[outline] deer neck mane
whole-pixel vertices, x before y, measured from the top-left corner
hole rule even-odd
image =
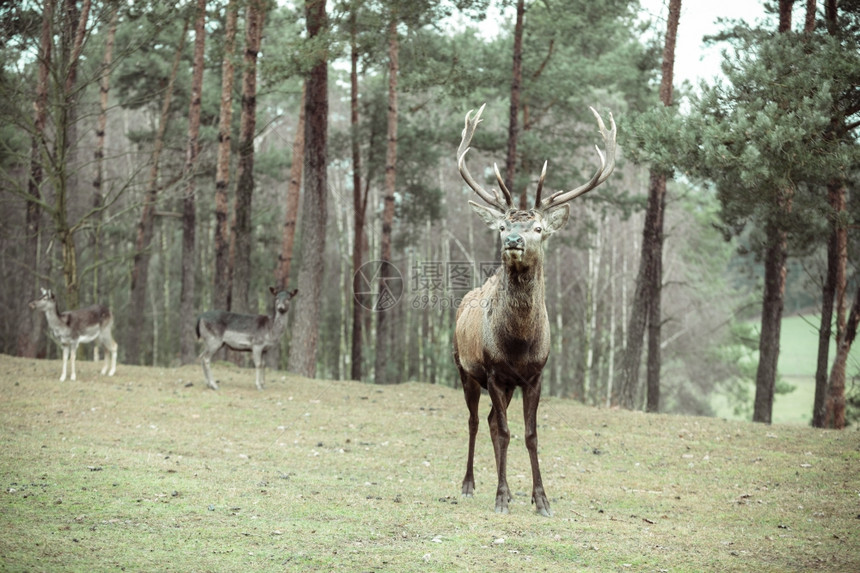
[[[545,286],[542,265],[538,263],[525,268],[514,268],[503,265],[500,272],[497,295],[497,302],[501,303],[499,309],[504,316],[514,323],[532,324],[536,314],[545,313]]]

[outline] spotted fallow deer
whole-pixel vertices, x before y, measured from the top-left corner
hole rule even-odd
[[[488,391],[492,404],[488,420],[495,456],[498,480],[494,511],[508,514],[508,503],[512,498],[507,482],[507,452],[510,436],[506,411],[516,387],[522,390],[526,448],[530,458],[533,485],[532,502],[540,515],[551,516],[551,509],[543,485],[539,466],[536,416],[541,393],[541,376],[550,350],[550,329],[545,302],[544,264],[544,248],[547,238],[565,225],[569,216],[569,202],[603,183],[614,169],[616,126],[610,112],[611,130],[606,128],[599,114],[593,109],[605,147],[605,153],[596,147],[601,164],[590,180],[575,189],[557,192],[543,199],[541,194],[547,167],[545,162],[538,182],[534,208],[526,210],[516,208],[496,165],[495,173],[501,190],[486,191],[467,170],[465,158],[483,110],[484,106],[474,115],[467,113],[457,157],[460,174],[468,185],[488,206],[469,201],[470,206],[501,239],[501,266],[482,286],[467,293],[457,310],[454,340],[454,359],[459,372],[469,413],[469,441],[466,471],[462,484],[462,496],[471,497],[474,491],[473,463],[476,434],[479,426],[478,407],[482,388]]]
[[[80,343],[98,341],[94,351],[95,361],[99,360],[98,346],[103,346],[106,350],[104,364],[101,373],[113,376],[116,370],[117,351],[118,347],[111,334],[113,319],[110,309],[102,305],[94,305],[81,309],[59,312],[55,295],[52,291],[43,288],[41,297],[30,302],[28,307],[45,313],[48,325],[53,338],[61,345],[63,354],[63,363],[60,381],[65,381],[67,374],[67,365],[70,360],[70,380],[76,380],[76,371],[75,362],[77,350]],[[107,360],[110,353],[110,362]]]

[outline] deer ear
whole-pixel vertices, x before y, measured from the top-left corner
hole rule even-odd
[[[290,298],[291,298],[295,297],[298,292],[298,290],[297,288],[290,292]]]
[[[469,200],[469,204],[473,211],[481,217],[489,228],[496,230],[499,220],[504,218],[504,213],[496,208],[482,205]]]
[[[277,296],[278,291],[274,286],[270,286],[269,289],[271,294],[275,296]]]
[[[563,228],[567,222],[569,217],[570,211],[568,204],[564,204],[551,210],[545,214],[544,224],[547,235],[554,233]]]

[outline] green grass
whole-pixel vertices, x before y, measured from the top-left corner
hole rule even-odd
[[[775,395],[772,418],[775,423],[783,423],[809,425],[811,421],[815,389],[814,376],[817,362],[818,342],[818,317],[813,315],[787,317],[782,320],[778,369],[780,377],[795,388],[791,393]],[[740,419],[733,412],[731,407],[722,396],[714,396],[712,404],[718,416],[730,419]],[[855,344],[850,352],[847,368],[849,379],[860,375],[860,350]],[[835,342],[832,342],[829,355],[831,364],[835,353]],[[750,401],[755,394],[754,382],[750,382]]]
[[[218,392],[205,389],[199,365],[173,369],[120,366],[114,379],[101,377],[91,362],[78,363],[79,381],[58,383],[59,362],[0,357],[0,484],[0,570],[7,571],[458,571],[860,571],[857,519],[860,488],[860,442],[856,431],[835,432],[788,425],[763,426],[751,423],[587,408],[570,400],[544,399],[539,414],[541,463],[554,517],[538,517],[530,504],[531,477],[522,435],[521,400],[516,396],[510,410],[513,437],[509,454],[509,482],[515,495],[509,516],[494,514],[495,469],[486,423],[482,421],[476,456],[476,497],[462,500],[459,494],[466,451],[466,410],[460,390],[418,383],[389,386],[304,379],[270,371],[266,391],[255,391],[252,371],[218,363],[213,369],[222,386]],[[483,398],[482,418],[490,406]]]

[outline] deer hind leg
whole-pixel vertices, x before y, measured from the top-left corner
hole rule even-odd
[[[506,478],[507,456],[507,450],[510,439],[510,431],[508,426],[506,413],[513,394],[513,388],[500,388],[495,382],[492,375],[488,381],[488,391],[493,404],[488,417],[496,462],[498,481],[495,506],[496,513],[509,513],[508,504],[512,499]]]
[[[218,390],[218,386],[212,376],[210,364],[212,356],[215,354],[220,347],[215,349],[214,351],[207,345],[206,345],[200,356],[205,380],[208,387],[214,390]]]
[[[531,463],[533,486],[532,502],[535,506],[537,513],[547,517],[553,516],[550,505],[543,487],[539,465],[538,454],[537,424],[536,419],[541,390],[540,377],[535,384],[523,388],[523,407],[525,431],[525,440]]]
[[[462,484],[462,496],[467,497],[473,497],[475,486],[473,468],[476,437],[479,425],[478,409],[481,393],[481,387],[475,380],[467,375],[461,368],[460,375],[464,391],[465,399],[469,412],[469,419],[468,423],[469,433],[469,438],[468,453],[466,471]]]
[[[118,346],[112,337],[110,330],[104,330],[100,338],[100,343],[105,349],[104,365],[101,371],[102,376],[107,373],[110,376],[114,376],[116,369],[116,363]],[[97,343],[95,353],[95,361],[98,362],[98,349],[99,345]]]
[[[255,382],[258,390],[263,390],[264,384],[264,364],[262,358],[263,347],[259,346],[254,346],[252,349],[252,356],[255,367]]]

